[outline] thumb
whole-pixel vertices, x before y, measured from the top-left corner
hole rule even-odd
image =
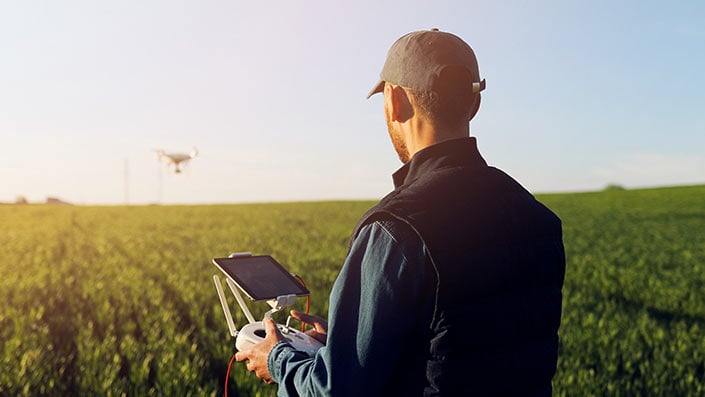
[[[280,330],[277,326],[273,319],[269,318],[265,318],[264,320],[265,330],[267,338],[268,338],[273,335],[276,340],[283,340],[284,338]]]
[[[274,322],[271,318],[265,318],[264,321],[265,330],[267,335],[269,335],[273,333],[278,333],[278,330],[275,323]]]

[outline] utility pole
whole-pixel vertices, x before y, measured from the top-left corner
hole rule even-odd
[[[128,158],[124,158],[124,201],[125,205],[129,205],[129,167]]]

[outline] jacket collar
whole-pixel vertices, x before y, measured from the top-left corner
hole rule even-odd
[[[405,164],[393,174],[393,178],[395,189],[414,180],[422,175],[441,168],[461,166],[486,166],[487,164],[480,154],[477,148],[477,143],[475,137],[466,137],[446,141],[427,147],[417,152],[410,161]]]

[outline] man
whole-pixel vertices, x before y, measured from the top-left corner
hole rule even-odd
[[[396,189],[363,216],[352,235],[350,250],[330,295],[329,325],[322,319],[293,312],[293,316],[315,327],[310,333],[327,344],[311,359],[287,345],[270,320],[265,341],[237,354],[237,361],[248,360],[247,368],[265,381],[278,383],[279,395],[383,395],[387,396],[549,395],[556,366],[565,262],[560,220],[509,176],[485,163],[477,150],[476,141],[469,136],[469,122],[479,109],[480,92],[484,89],[473,50],[457,36],[436,30],[411,32],[392,44],[378,83],[368,97],[381,91],[384,96],[384,110],[391,140],[404,166],[393,175]]]

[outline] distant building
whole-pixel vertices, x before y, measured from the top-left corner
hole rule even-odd
[[[46,204],[53,205],[70,205],[70,203],[64,201],[58,198],[54,197],[47,197],[46,202]]]
[[[28,204],[28,201],[26,197],[22,195],[18,195],[15,199],[15,204],[23,205]]]

